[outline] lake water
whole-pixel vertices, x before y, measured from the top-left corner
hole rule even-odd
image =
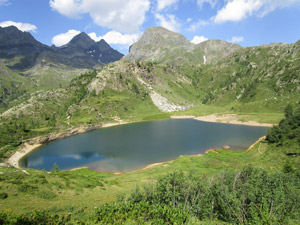
[[[133,170],[141,168],[153,163],[175,159],[181,155],[190,155],[203,153],[210,148],[221,148],[225,145],[229,145],[232,149],[241,150],[246,149],[259,138],[267,134],[267,127],[260,127],[213,123],[203,122],[192,119],[170,119],[156,121],[135,123],[119,126],[100,129],[58,140],[51,142],[32,152],[21,160],[21,166],[25,168],[43,169],[49,171],[53,168],[55,162],[61,170],[85,166],[97,171],[106,172],[120,172]]]

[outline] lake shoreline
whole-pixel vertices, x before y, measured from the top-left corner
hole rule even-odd
[[[209,122],[222,123],[240,125],[253,126],[272,127],[273,127],[274,124],[264,123],[260,123],[256,121],[239,121],[237,117],[237,114],[230,114],[220,115],[213,114],[209,115],[196,117],[194,119],[205,122]]]
[[[84,133],[90,131],[99,129],[104,128],[121,125],[127,124],[130,122],[126,122],[120,121],[122,122],[114,123],[110,123],[91,126],[85,127],[80,127],[56,133],[50,133],[49,135],[42,137],[36,137],[27,142],[26,142],[19,148],[18,148],[16,152],[8,158],[7,163],[13,167],[20,169],[22,169],[20,166],[20,160],[27,155],[40,147],[44,144],[46,144],[52,141]]]
[[[49,135],[42,137],[36,137],[25,143],[7,160],[7,163],[13,167],[21,169],[20,164],[20,160],[24,157],[29,154],[43,145],[55,140],[60,139],[94,130],[109,127],[128,124],[138,122],[144,122],[142,121],[135,121],[129,122],[121,121],[119,122],[111,123],[95,125],[94,126],[82,127],[75,128],[61,132],[55,133],[50,133]],[[257,126],[272,127],[274,124],[260,123],[253,121],[244,122],[235,120],[236,118],[229,120],[234,114],[229,114],[218,116],[215,114],[210,114],[210,115],[198,117],[191,115],[174,115],[169,118],[172,119],[193,119],[205,122],[221,123],[241,125],[250,126]],[[151,164],[142,169],[154,166],[155,165]],[[202,155],[201,153],[197,155]]]
[[[174,161],[183,156],[196,157],[201,157],[208,153],[212,152],[218,155],[221,153],[215,150],[219,150],[217,149],[210,148],[206,150],[204,151],[206,152],[197,154],[189,155],[181,155],[175,159],[171,160],[164,161],[156,163],[153,163],[146,166],[140,169],[136,169],[139,170],[143,170],[147,169],[164,164],[165,163],[169,163]],[[258,138],[255,142],[246,149],[242,151],[248,152],[249,151],[258,143],[265,140],[266,138],[266,136],[261,136],[263,137]],[[234,150],[228,149],[224,149],[223,150],[228,151],[232,151]],[[112,173],[115,174],[122,174],[122,172],[118,172],[116,173]],[[131,171],[128,172],[130,172],[137,171],[135,170]],[[180,119],[182,119],[181,117]]]
[[[221,123],[231,124],[238,125],[255,126],[270,127],[271,127],[275,124],[265,123],[260,123],[256,121],[239,121],[237,117],[237,114],[226,114],[222,115],[212,114],[208,114],[210,115],[203,116],[183,115],[175,115],[171,116],[171,119],[194,119],[200,121],[206,122]]]

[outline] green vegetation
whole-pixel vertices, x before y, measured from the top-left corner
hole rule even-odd
[[[284,119],[280,121],[279,125],[274,127],[268,132],[267,139],[269,143],[273,143],[284,147],[288,146],[293,145],[297,146],[299,148],[292,149],[298,152],[293,154],[300,154],[300,122],[300,106],[299,106],[294,110],[292,106],[288,105],[285,110],[285,117]],[[291,149],[290,149],[291,152],[293,150]]]
[[[300,193],[300,159],[297,155],[287,154],[292,149],[299,149],[299,142],[291,141],[290,131],[299,128],[299,123],[290,123],[298,118],[298,110],[288,106],[285,111],[285,119],[269,131],[269,135],[285,124],[286,129],[281,129],[282,135],[286,141],[267,144],[270,140],[257,143],[250,151],[239,152],[224,150],[214,150],[202,156],[182,156],[175,160],[142,170],[139,170],[118,175],[99,173],[85,169],[73,171],[60,171],[55,166],[51,173],[27,169],[27,174],[20,170],[9,168],[0,168],[1,196],[0,207],[2,211],[0,219],[8,223],[15,224],[19,221],[27,221],[31,224],[44,223],[71,223],[83,222],[91,224],[97,223],[102,224],[139,224],[143,223],[218,224],[226,223],[241,224],[293,224],[298,223],[300,218],[298,204]],[[37,209],[44,210],[35,213],[31,212]]]
[[[120,174],[99,173],[86,169],[71,171],[60,171],[55,165],[51,174],[43,171],[27,169],[23,171],[19,169],[0,167],[0,224],[73,224],[77,223],[102,224],[234,224],[295,224],[299,222],[300,151],[300,111],[299,104],[300,90],[299,43],[288,45],[277,45],[243,48],[218,41],[207,43],[190,51],[185,51],[191,46],[182,37],[172,33],[169,40],[157,35],[158,43],[167,43],[159,49],[160,55],[145,55],[148,61],[127,62],[124,60],[101,67],[96,71],[85,72],[60,65],[40,64],[25,72],[26,77],[0,64],[0,113],[0,161],[4,161],[26,142],[32,142],[34,137],[42,139],[52,133],[113,122],[130,122],[168,118],[173,115],[237,114],[237,118],[242,121],[254,120],[260,122],[280,124],[269,130],[266,141],[258,142],[251,151],[239,152],[223,150],[215,150],[201,156],[182,156],[175,160],[141,170]],[[154,104],[150,96],[155,92],[175,105],[187,107],[187,111],[163,113]],[[145,45],[143,49],[154,54],[158,47]],[[204,65],[202,59],[205,53],[208,62]],[[20,65],[28,62],[18,58]],[[163,63],[157,63],[158,59],[162,59]]]
[[[294,157],[287,155],[279,148],[273,145],[269,145],[265,142],[259,142],[250,152],[237,152],[225,150],[216,150],[202,156],[183,156],[175,160],[148,169],[135,171],[119,175],[99,173],[85,169],[73,171],[55,171],[48,173],[41,171],[27,169],[28,175],[19,170],[2,168],[1,191],[7,193],[8,197],[0,202],[0,208],[5,212],[13,212],[25,216],[37,209],[44,210],[45,218],[51,218],[56,214],[58,219],[71,214],[71,221],[82,219],[93,224],[96,219],[100,223],[105,224],[109,221],[113,223],[141,223],[142,218],[155,223],[157,218],[169,221],[183,219],[187,221],[212,221],[236,223],[240,218],[235,218],[244,207],[254,207],[252,212],[247,211],[247,221],[262,223],[267,220],[271,224],[290,222],[293,225],[299,218],[298,212],[288,211],[284,212],[282,206],[274,207],[283,199],[297,199],[299,195],[299,157]],[[209,208],[200,212],[205,214],[193,213],[182,205],[185,201],[176,206],[163,203],[164,199],[171,199],[176,196],[180,199],[184,198],[186,192],[181,193],[182,189],[192,195],[193,191],[202,191],[202,200],[208,199],[208,203],[199,206],[206,207],[214,200],[219,199],[213,211]],[[255,197],[264,211],[255,211],[255,204],[247,201],[246,197],[253,201]],[[225,198],[230,204],[234,204],[234,208],[227,208],[225,203],[219,207],[220,200]],[[292,170],[287,171],[287,161],[292,166]],[[236,182],[236,191],[232,192],[233,182]],[[171,183],[176,185],[174,196]],[[270,207],[273,203],[271,217],[269,217]],[[136,184],[140,186],[139,190],[135,191]],[[263,203],[261,197],[263,193],[265,198]],[[222,213],[217,210],[228,209]],[[242,194],[247,194],[244,198],[240,198]],[[274,203],[270,202],[270,198],[274,199]],[[285,205],[287,206],[292,202],[288,201]],[[115,212],[119,217],[113,216]],[[197,188],[199,184],[203,188]],[[252,166],[248,167],[250,161]],[[269,181],[268,185],[263,185]]]
[[[295,224],[300,218],[299,210],[300,190],[299,191],[300,180],[299,167],[296,173],[270,172],[249,166],[236,172],[226,171],[214,177],[204,177],[200,174],[193,171],[189,173],[175,172],[163,176],[158,179],[157,183],[144,186],[142,189],[138,188],[127,197],[122,196],[114,203],[96,206],[87,214],[82,211],[71,208],[64,208],[70,211],[66,217],[56,213],[61,209],[56,208],[46,211],[27,214],[20,214],[16,216],[10,213],[1,212],[0,221],[5,224],[18,224],[18,221],[28,221],[29,224],[46,224],[83,222],[89,224],[142,224],[146,223],[165,224],[198,224],[205,221],[235,224]],[[56,197],[52,192],[38,192],[38,197],[50,200]],[[32,186],[28,185],[19,192],[33,193],[38,191]],[[61,191],[65,188],[60,187]]]
[[[211,179],[206,179],[192,172],[186,175],[183,173],[172,173],[159,179],[156,185],[147,187],[142,192],[138,190],[129,197],[129,202],[137,203],[144,202],[150,205],[171,206],[180,210],[200,220],[218,220],[235,224],[259,224],[263,223],[270,224],[278,224],[283,223],[287,224],[289,220],[300,219],[299,206],[296,205],[299,200],[299,175],[280,173],[269,174],[266,171],[255,169],[251,167],[247,167],[237,172],[227,172]],[[178,223],[184,222],[179,220]]]
[[[6,108],[10,101],[24,94],[25,90],[23,88],[19,88],[26,79],[15,72],[11,70],[0,62],[0,84],[1,82],[0,89],[0,112],[1,112]]]

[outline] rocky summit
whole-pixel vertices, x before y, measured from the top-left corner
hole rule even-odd
[[[0,28],[0,59],[9,67],[13,69],[27,69],[33,66],[38,56],[44,51],[48,51],[50,48],[47,46],[42,44],[34,39],[34,38],[31,34],[27,32],[23,32],[19,30],[13,26],[5,28]]]
[[[182,35],[168,30],[162,27],[149,27],[144,33],[138,42],[134,43],[130,48],[129,54],[124,57],[124,60],[129,61],[148,61],[167,64],[180,65],[188,63],[199,64],[214,63],[240,48],[242,46],[218,40],[208,40],[199,44],[194,44],[189,41]]]

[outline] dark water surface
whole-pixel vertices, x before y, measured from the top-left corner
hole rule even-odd
[[[175,159],[181,155],[190,155],[202,153],[207,149],[212,148],[222,148],[223,145],[228,145],[235,149],[246,149],[260,137],[265,135],[267,131],[267,127],[260,127],[236,125],[216,123],[201,122],[193,119],[170,119],[166,120],[136,123],[113,127],[105,128],[51,142],[32,152],[21,160],[22,167],[49,170],[53,168],[54,162],[62,170],[85,166],[98,171],[107,172],[119,172],[132,170],[141,168],[153,163]]]

